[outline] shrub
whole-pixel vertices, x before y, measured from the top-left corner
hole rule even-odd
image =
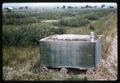
[[[7,24],[20,25],[24,24],[33,23],[40,22],[41,20],[42,19],[38,19],[35,17],[30,17],[20,18],[8,17],[10,18],[4,17],[3,17],[2,21],[3,19],[3,24]]]
[[[37,44],[37,41],[40,39],[53,34],[62,34],[64,33],[64,29],[62,28],[61,28],[57,27],[59,28],[49,27],[42,26],[30,24],[28,25],[23,25],[20,27],[13,27],[10,29],[7,28],[3,30],[2,41],[3,39],[3,44],[10,45],[18,45],[23,44],[21,45],[28,44]]]
[[[98,15],[94,15],[89,17],[88,16],[88,20],[95,20],[99,19],[99,16]]]
[[[66,19],[62,19],[60,22],[61,27],[62,26],[66,26],[75,27],[84,26],[88,24],[90,22],[86,19],[80,18],[70,18]]]
[[[90,25],[89,28],[92,32],[93,31],[95,30],[95,27],[92,25]]]
[[[91,14],[87,15],[83,18],[85,18],[89,20],[96,20],[100,18],[99,16],[95,14],[93,14],[89,15]]]

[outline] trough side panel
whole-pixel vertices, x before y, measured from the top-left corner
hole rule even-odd
[[[49,42],[45,41],[40,41],[40,63],[44,65],[51,65],[51,58],[49,54],[50,53]]]
[[[83,67],[87,69],[87,68],[91,68],[95,67],[95,43],[87,42],[83,42],[85,43],[79,43],[82,45],[79,45],[79,53],[80,57],[79,60],[80,58],[79,66]]]
[[[94,68],[95,64],[95,43],[87,42],[81,41],[83,42],[77,41],[41,41],[40,44],[40,60],[41,64],[44,64],[45,66],[58,67],[67,67],[76,68],[83,69]]]
[[[95,56],[96,56],[95,60],[96,66],[100,63],[101,57],[101,39],[98,39],[96,43],[96,47],[95,48],[96,52]]]

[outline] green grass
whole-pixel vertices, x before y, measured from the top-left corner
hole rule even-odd
[[[24,45],[29,44],[27,45],[33,44],[37,44],[37,41],[40,39],[45,37],[49,35],[56,34],[60,34],[64,33],[64,29],[62,27],[58,28],[60,27],[56,28],[55,26],[46,26],[38,24],[30,24],[26,25],[16,26],[7,25],[3,26],[3,31],[2,35],[3,34],[2,36],[3,44],[8,45]]]
[[[32,57],[37,57],[39,53],[39,48],[35,46],[4,46],[3,49],[3,66],[8,66],[16,68],[19,68],[23,66],[23,68],[26,64],[28,62],[34,58]]]
[[[69,18],[60,20],[60,24],[58,24],[62,26],[66,26],[75,27],[84,26],[88,24],[89,24],[89,23],[88,19],[82,18],[72,17],[74,18]]]
[[[56,71],[51,72],[47,72],[47,73],[39,71],[39,64],[38,66],[40,56],[39,55],[39,46],[36,46],[36,40],[38,40],[44,37],[54,34],[59,34],[63,33],[70,34],[90,34],[91,31],[93,31],[97,34],[103,35],[102,42],[102,48],[103,46],[102,53],[102,58],[106,60],[106,53],[109,47],[111,41],[107,41],[109,40],[113,40],[108,38],[112,38],[115,31],[117,26],[117,18],[116,11],[113,9],[109,10],[111,9],[106,10],[102,9],[104,10],[88,10],[76,11],[73,15],[73,11],[69,12],[65,11],[65,12],[45,12],[41,12],[25,11],[19,12],[21,11],[15,11],[10,13],[4,12],[3,13],[2,37],[3,43],[3,63],[4,71],[3,73],[5,81],[7,79],[7,75],[10,69],[6,67],[14,68],[13,69],[14,74],[12,79],[15,80],[63,80],[87,80],[86,76],[82,75],[78,77],[78,76],[71,74],[67,76],[69,77],[64,77],[64,75],[59,72],[54,72]],[[56,19],[61,20],[63,24],[57,23],[41,23],[41,20],[48,20],[50,19]],[[107,72],[106,68],[103,67],[103,71]],[[86,23],[83,18],[87,19]],[[79,22],[83,22],[83,26],[82,23]],[[84,23],[84,21],[85,22],[85,26]]]
[[[111,11],[113,14],[115,13],[113,9],[101,9],[91,10],[87,9],[89,10],[67,11],[35,11],[17,11],[9,12],[3,11],[2,17],[3,17],[2,21],[3,25],[2,24],[3,30],[3,34],[2,36],[3,44],[8,45],[15,45],[22,44],[20,45],[27,44],[36,44],[36,41],[42,38],[52,34],[58,34],[69,33],[69,31],[71,32],[80,34],[85,33],[85,34],[90,32],[91,31],[92,31],[90,27],[88,26],[94,21],[92,20],[96,21],[100,19],[105,16],[106,18],[105,14],[109,14]],[[95,31],[102,34],[102,29],[108,26],[101,25],[101,22],[100,22],[96,24],[98,25],[94,25],[95,29],[96,29]],[[41,23],[42,20],[49,20],[51,19],[55,19],[59,20],[59,22],[51,23]],[[64,30],[66,30],[66,27],[70,27],[70,30],[65,32]],[[71,15],[74,14],[76,15]],[[59,28],[54,28],[57,27]],[[76,28],[71,28],[74,27]],[[85,28],[80,28],[83,27]],[[77,28],[79,29],[76,29]],[[77,31],[74,31],[75,30]],[[107,31],[106,32],[107,34]]]
[[[102,40],[102,48],[103,46],[102,53],[103,53],[102,56],[105,60],[107,56],[106,57],[106,53],[108,53],[108,49],[112,40],[112,38],[114,35],[112,34],[114,34],[117,27],[116,28],[117,24],[116,26],[117,21],[116,14],[110,13],[109,15],[102,17],[98,20],[93,23],[88,24],[90,25],[80,27],[76,27],[70,28],[69,26],[67,30],[66,28],[66,33],[69,34],[90,34],[91,31],[94,31],[96,34],[103,35]],[[94,26],[94,29],[89,28],[91,27],[91,24],[93,28]],[[109,39],[108,37],[109,35]],[[108,39],[110,40],[107,40]]]
[[[68,75],[70,76],[65,80],[78,80],[83,81],[87,81],[87,76],[86,78],[85,74],[82,74],[78,76],[79,75],[70,74],[72,75]]]

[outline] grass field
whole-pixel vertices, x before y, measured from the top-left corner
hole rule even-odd
[[[93,10],[90,9],[86,10],[81,10],[73,11],[75,10],[69,11],[57,11],[59,10],[51,11],[35,11],[37,12],[31,11],[25,11],[27,10],[21,11],[17,10],[9,12],[5,11],[2,12],[2,18],[3,16],[2,23],[2,31],[3,51],[3,79],[6,80],[56,80],[88,80],[87,76],[81,75],[83,74],[78,75],[74,75],[73,73],[68,74],[67,76],[57,71],[52,71],[52,70],[46,73],[47,72],[40,72],[39,67],[38,65],[40,56],[39,53],[39,47],[38,40],[47,36],[54,34],[64,34],[62,33],[69,34],[69,33],[76,34],[88,34],[92,31],[93,31],[97,34],[103,35],[102,42],[102,48],[103,46],[102,53],[102,58],[105,59],[108,57],[107,52],[108,54],[108,49],[112,40],[111,40],[117,30],[117,10],[115,9],[95,9]],[[102,72],[104,72],[104,73],[108,72],[107,70]],[[52,20],[47,22],[44,22],[48,20]],[[53,20],[58,20],[56,21],[51,21]]]

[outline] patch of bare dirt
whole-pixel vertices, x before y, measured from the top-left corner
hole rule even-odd
[[[60,20],[42,20],[41,23],[49,23],[54,22],[58,22]]]

